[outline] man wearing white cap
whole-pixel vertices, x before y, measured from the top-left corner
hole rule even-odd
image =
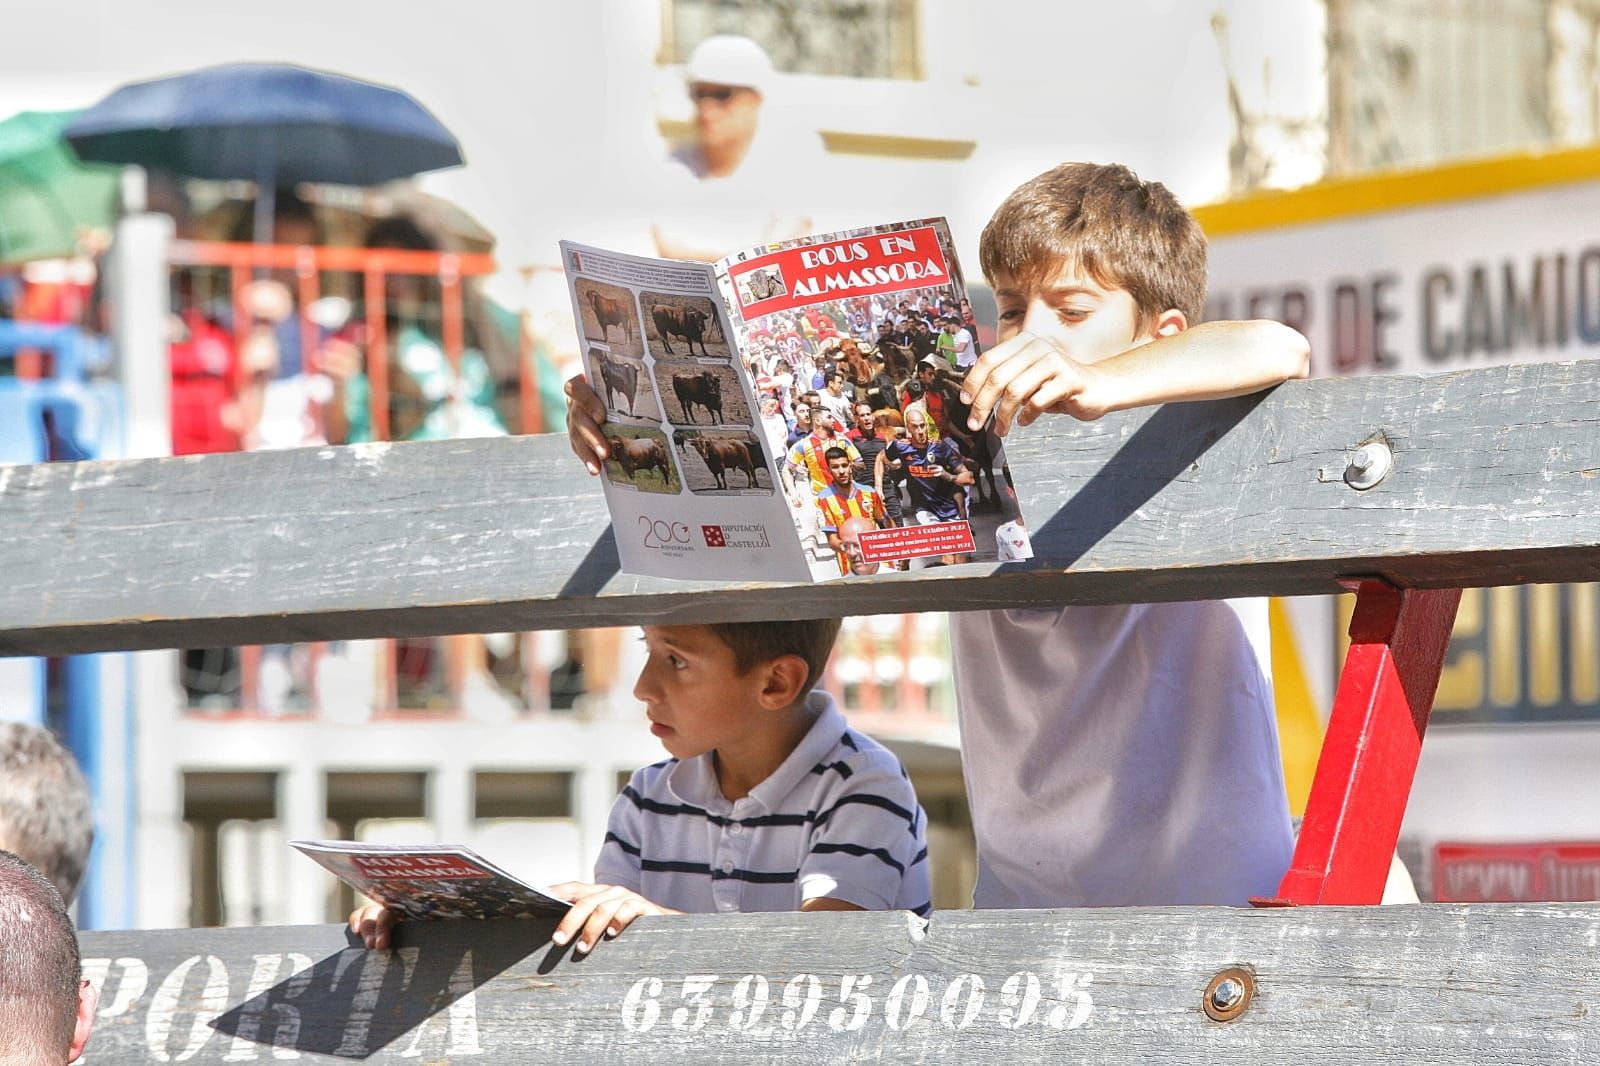
[[[694,109],[695,140],[676,149],[669,158],[668,199],[676,202],[674,216],[651,227],[659,254],[673,258],[711,260],[745,247],[804,235],[812,230],[812,220],[797,206],[812,195],[822,154],[815,132],[797,129],[778,136],[769,106],[763,122],[763,106],[770,98],[775,75],[769,55],[754,41],[743,36],[719,35],[706,38],[693,50],[684,73]]]

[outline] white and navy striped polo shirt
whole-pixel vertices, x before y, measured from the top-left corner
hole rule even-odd
[[[849,727],[829,694],[814,691],[807,700],[820,711],[817,721],[782,765],[744,798],[730,802],[720,793],[710,753],[685,761],[671,759],[637,770],[612,808],[606,838],[595,868],[596,883],[624,886],[661,905],[690,913],[796,911],[806,899],[832,897],[869,909],[908,909],[925,916],[932,907],[923,812],[898,758],[878,743]]]

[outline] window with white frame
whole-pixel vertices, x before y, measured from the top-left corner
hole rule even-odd
[[[777,69],[785,73],[864,78],[919,80],[924,76],[919,33],[920,0],[663,0],[663,63],[684,64],[696,45],[706,37],[722,33],[736,33],[753,38],[768,51]]]

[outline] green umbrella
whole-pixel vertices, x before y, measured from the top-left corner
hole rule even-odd
[[[81,164],[61,136],[62,130],[78,112],[22,112],[0,123],[0,263],[14,263],[75,254],[83,229],[111,229],[114,223],[119,167]]]

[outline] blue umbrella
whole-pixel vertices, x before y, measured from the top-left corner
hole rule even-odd
[[[285,64],[229,64],[121,87],[77,117],[65,130],[64,137],[82,160],[158,167],[198,178],[255,180],[257,187],[255,237],[260,244],[270,240],[272,189],[304,182],[366,186],[463,163],[458,143],[446,128],[413,98],[397,89]]]

